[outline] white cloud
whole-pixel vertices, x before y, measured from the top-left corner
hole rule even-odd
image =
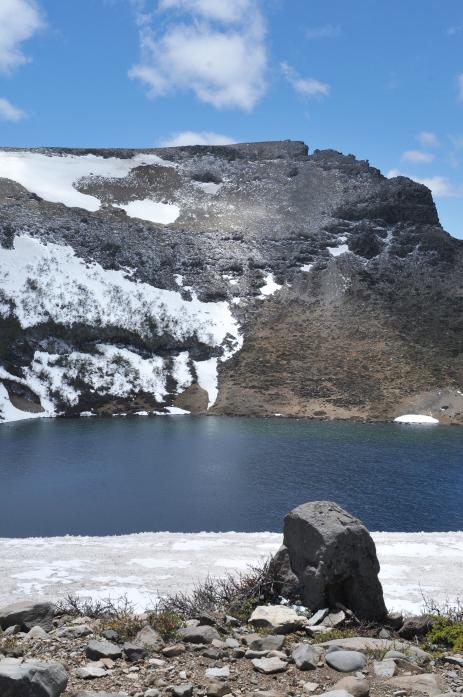
[[[237,141],[227,136],[211,132],[201,132],[185,131],[174,134],[167,138],[161,141],[161,146],[166,147],[177,147],[191,145],[226,145]]]
[[[429,163],[433,161],[435,157],[433,153],[417,150],[408,150],[403,153],[401,157],[403,161],[411,162],[421,164]]]
[[[35,0],[0,0],[0,72],[9,73],[15,68],[29,61],[22,50],[21,44],[35,34],[43,25]]]
[[[340,36],[342,32],[340,25],[326,24],[325,25],[310,27],[306,30],[305,34],[307,39],[311,40],[336,38]]]
[[[208,19],[225,22],[238,22],[242,20],[245,13],[252,9],[253,4],[252,0],[161,0],[159,4],[159,9],[163,10],[172,9],[177,9],[201,16]]]
[[[20,109],[14,106],[8,99],[4,98],[0,98],[0,120],[3,120],[16,122],[21,120],[26,117],[26,113]]]
[[[287,62],[282,62],[280,66],[284,76],[295,91],[304,96],[313,97],[323,97],[328,95],[330,91],[330,85],[321,82],[313,78],[301,78],[293,68]]]
[[[417,134],[416,138],[423,146],[432,147],[438,147],[439,143],[437,136],[432,132],[423,130]]]
[[[159,35],[146,23],[141,28],[140,36],[141,52],[141,61],[129,71],[130,77],[139,79],[149,87],[149,96],[156,97],[169,95],[179,90],[192,90],[199,99],[217,108],[236,107],[250,111],[264,94],[266,87],[265,75],[267,64],[264,23],[255,0],[238,0],[234,3],[219,0],[161,0],[160,9],[179,9],[187,13],[188,22],[179,21],[178,16],[170,14],[166,29]]]
[[[463,101],[463,73],[459,75],[458,75],[457,79],[458,89],[458,97],[460,101]]]
[[[447,177],[441,176],[436,176],[425,178],[418,177],[414,175],[404,173],[396,169],[392,169],[385,175],[389,178],[400,176],[404,176],[409,178],[416,182],[424,185],[432,191],[433,196],[440,198],[450,198],[463,196],[463,187],[455,187]]]

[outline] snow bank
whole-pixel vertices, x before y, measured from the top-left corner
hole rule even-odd
[[[125,178],[133,168],[143,165],[155,165],[172,166],[171,164],[152,154],[138,154],[131,159],[105,158],[91,154],[85,155],[61,155],[55,154],[47,155],[39,153],[15,151],[0,151],[0,176],[17,182],[31,192],[50,202],[63,204],[70,207],[80,207],[93,212],[97,211],[102,204],[96,197],[81,193],[73,187],[83,177],[106,178]]]
[[[407,414],[395,418],[394,422],[398,423],[415,424],[435,424],[439,423],[439,420],[431,416],[418,414]]]
[[[28,598],[56,598],[72,594],[102,598],[127,596],[139,611],[152,606],[160,595],[191,590],[196,583],[207,578],[245,571],[248,566],[260,563],[277,550],[282,540],[280,533],[192,533],[149,533],[110,537],[71,537],[12,539],[0,539],[0,556],[3,560],[0,572],[0,605]],[[383,585],[387,607],[391,610],[419,613],[423,606],[423,594],[432,597],[436,602],[455,601],[461,591],[461,578],[463,574],[463,532],[433,533],[381,533],[372,533],[381,566],[380,578]],[[447,573],[441,574],[443,562]]]
[[[175,222],[180,214],[180,210],[178,206],[173,204],[155,202],[147,198],[142,200],[136,200],[123,205],[118,205],[115,207],[125,210],[129,217],[143,219],[154,223],[167,225]]]

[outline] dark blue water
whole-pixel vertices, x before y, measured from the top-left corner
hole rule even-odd
[[[74,534],[95,535],[164,530],[177,531],[248,531],[281,530],[283,515],[294,506],[308,500],[333,499],[362,519],[371,530],[408,531],[463,530],[463,428],[439,426],[416,426],[313,422],[278,419],[206,418],[182,418],[47,420],[0,425],[0,536],[28,536]]]

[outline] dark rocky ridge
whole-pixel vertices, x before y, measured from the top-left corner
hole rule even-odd
[[[329,150],[308,154],[304,143],[286,141],[226,146],[197,146],[148,150],[34,149],[44,155],[87,154],[128,159],[141,152],[155,154],[176,166],[144,165],[134,168],[124,179],[86,177],[75,188],[102,200],[102,208],[95,213],[43,200],[11,180],[0,179],[0,245],[11,249],[18,234],[72,247],[82,260],[99,263],[105,269],[132,269],[132,277],[160,289],[179,290],[174,274],[184,276],[183,298],[190,299],[190,286],[203,302],[229,301],[244,337],[244,347],[219,367],[219,397],[209,413],[306,416],[323,418],[388,419],[404,413],[431,413],[442,421],[463,422],[463,398],[459,391],[463,382],[463,243],[442,231],[430,190],[403,177],[388,179],[364,161]],[[92,354],[98,341],[130,348],[146,358],[154,353],[168,360],[185,349],[195,361],[221,354],[192,336],[180,342],[173,336],[153,330],[150,336],[115,325],[102,328],[83,322],[45,322],[23,329],[13,314],[0,320],[0,363],[11,375],[22,377],[37,350],[63,355],[76,351]],[[194,385],[178,396],[169,380],[169,394],[162,403],[140,390],[122,399],[82,386],[78,405],[58,404],[62,413],[73,414],[91,408],[97,413],[128,412],[174,404],[200,413],[206,406],[205,392]],[[110,204],[148,198],[178,204],[181,212],[176,222],[164,227],[130,217]],[[6,380],[5,387],[17,405],[39,401],[27,386]],[[259,291],[269,273],[282,288],[264,299]],[[197,187],[197,183],[223,184],[214,197]],[[349,253],[334,257],[327,248],[348,245]],[[300,267],[313,265],[309,273]]]

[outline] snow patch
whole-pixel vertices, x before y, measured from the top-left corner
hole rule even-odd
[[[0,151],[0,176],[15,181],[31,192],[50,202],[63,204],[70,207],[80,207],[92,212],[98,211],[102,204],[96,197],[81,193],[73,187],[83,177],[108,178],[125,178],[133,168],[143,165],[153,165],[174,166],[153,154],[139,154],[130,159],[106,158],[90,154],[84,155],[49,155],[33,152],[11,151]]]
[[[267,297],[274,294],[274,293],[282,288],[282,285],[275,282],[273,273],[269,273],[264,277],[265,284],[260,288],[260,292],[261,296]]]
[[[172,406],[165,408],[169,415],[179,416],[182,415],[189,415],[190,411],[182,409],[178,407]]]
[[[199,386],[205,390],[208,394],[208,409],[215,404],[218,394],[218,372],[217,374],[218,359],[214,357],[204,361],[195,361],[194,365],[196,372]]]
[[[346,244],[341,244],[341,245],[334,247],[327,247],[327,248],[329,252],[332,256],[336,257],[348,252],[349,250],[348,245]]]
[[[395,418],[394,422],[398,423],[417,424],[435,424],[439,423],[439,420],[433,417],[428,415],[414,414],[407,414]]]
[[[306,264],[308,265],[303,265],[300,267],[301,271],[308,273],[311,271],[314,265],[315,264]]]
[[[155,202],[149,199],[131,201],[127,204],[119,204],[114,206],[124,210],[130,218],[136,218],[149,221],[158,224],[168,225],[176,221],[180,214],[180,208],[175,204]]]
[[[37,413],[33,412],[27,412],[16,408],[11,402],[7,391],[3,384],[0,383],[0,421],[10,422],[47,416],[46,412],[41,412]]]

